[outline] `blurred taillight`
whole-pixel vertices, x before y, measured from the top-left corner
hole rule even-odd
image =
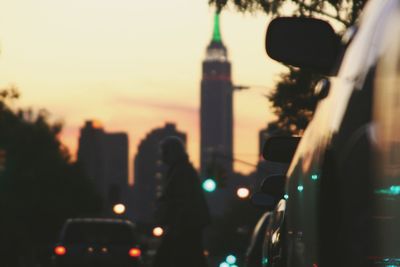
[[[56,248],[55,246],[54,252],[56,255],[61,256],[65,255],[67,251],[65,247],[63,246],[57,246]]]
[[[132,258],[133,257],[137,258],[141,256],[141,250],[137,248],[133,248],[129,250],[129,254]]]

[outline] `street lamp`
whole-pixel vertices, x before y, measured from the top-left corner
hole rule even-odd
[[[159,227],[155,227],[153,230],[153,236],[157,237],[161,237],[164,233],[164,232],[163,228]]]
[[[236,193],[237,193],[237,195],[240,199],[244,199],[248,198],[250,194],[250,190],[248,188],[242,187],[243,188],[239,188]]]
[[[126,209],[125,205],[124,205],[120,203],[113,206],[113,212],[118,215],[121,215],[125,213]]]

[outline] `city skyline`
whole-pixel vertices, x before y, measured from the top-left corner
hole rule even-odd
[[[55,3],[47,0],[35,1],[16,1],[0,4],[0,88],[15,84],[23,95],[17,105],[23,107],[44,108],[50,111],[52,120],[64,120],[65,127],[61,137],[73,156],[76,156],[79,128],[83,120],[94,119],[102,121],[110,131],[127,131],[130,139],[130,160],[136,153],[136,147],[147,131],[170,122],[177,123],[182,130],[188,133],[188,149],[192,161],[199,168],[199,94],[198,84],[201,78],[201,62],[205,54],[204,49],[211,37],[214,10],[207,5],[207,1],[186,2],[178,0],[155,5],[150,3],[133,4],[129,1],[114,3],[103,1],[75,1]],[[263,85],[271,89],[274,80],[284,68],[268,59],[264,51],[264,38],[268,18],[262,13],[244,16],[235,12],[223,11],[221,18],[221,31],[230,52],[230,57],[234,65],[232,75],[236,84]],[[269,92],[265,89],[239,93],[235,100],[235,135],[234,154],[241,159],[256,163],[258,142],[257,133],[273,117],[268,107],[268,101],[261,95]],[[245,166],[235,165],[236,170],[247,172]],[[12,24],[12,28],[4,26]]]

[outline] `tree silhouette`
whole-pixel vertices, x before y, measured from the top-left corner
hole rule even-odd
[[[209,0],[209,3],[216,6],[220,10],[225,7],[228,3],[232,3],[240,12],[253,12],[261,10],[270,15],[275,16],[283,14],[285,6],[288,4],[295,8],[292,15],[301,16],[307,16],[312,17],[317,16],[321,16],[332,19],[342,24],[346,28],[347,28],[354,24],[363,8],[367,0]]]
[[[301,70],[289,67],[289,72],[281,75],[281,80],[277,83],[276,88],[272,93],[267,96],[272,103],[272,109],[278,118],[272,126],[278,126],[282,134],[292,134],[301,135],[311,119],[318,100],[314,94],[312,89],[321,76],[312,73],[306,70]]]
[[[5,266],[18,266],[18,261],[32,261],[33,250],[41,244],[52,242],[57,238],[61,226],[67,218],[79,216],[94,215],[100,210],[100,200],[94,190],[94,186],[76,163],[71,162],[70,156],[66,148],[60,143],[58,136],[62,128],[61,123],[49,124],[48,119],[48,113],[42,110],[35,114],[32,110],[12,109],[10,104],[16,101],[20,94],[14,89],[0,91],[0,149],[5,156],[4,166],[0,171],[0,248],[0,254],[5,261]]]

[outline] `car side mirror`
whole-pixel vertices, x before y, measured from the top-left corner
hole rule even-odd
[[[263,150],[263,156],[265,160],[278,162],[283,163],[290,163],[293,157],[301,138],[300,137],[282,136],[274,136],[276,137],[271,137],[267,139],[264,145]]]
[[[269,176],[262,181],[260,191],[252,195],[251,199],[251,203],[255,206],[264,208],[268,210],[272,210],[283,196],[284,195],[285,179],[286,177],[282,175],[273,175]]]
[[[308,69],[319,73],[328,75],[332,73],[340,52],[340,38],[334,31],[331,25],[327,22],[319,19],[299,17],[280,17],[271,21],[268,28],[266,36],[266,50],[269,57],[285,64]]]

